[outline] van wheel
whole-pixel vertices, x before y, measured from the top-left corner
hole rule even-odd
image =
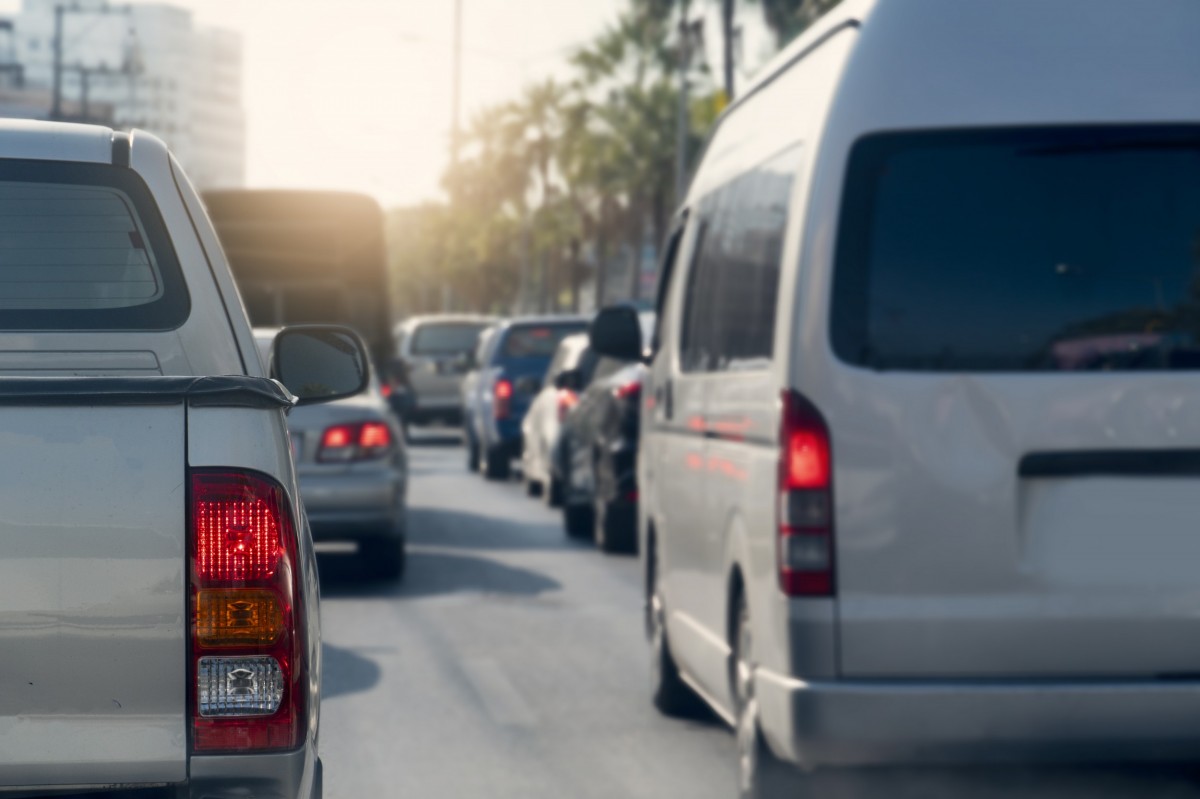
[[[665,625],[665,608],[658,588],[659,566],[653,550],[650,555],[651,559],[651,581],[647,623],[651,650],[651,694],[654,705],[663,714],[671,717],[690,718],[699,715],[703,707],[702,701],[682,679],[671,653]]]
[[[468,434],[466,444],[467,456],[467,468],[469,472],[478,472],[480,457],[479,450],[479,446],[474,437]]]
[[[501,447],[487,449],[485,461],[483,465],[484,475],[488,480],[506,480],[510,475],[510,462],[506,451]]]
[[[543,492],[543,484],[539,481],[533,480],[526,477],[524,480],[524,489],[527,496],[535,498],[542,496]]]
[[[749,611],[744,597],[740,596],[738,602],[733,656],[732,691],[735,704],[739,791],[739,799],[780,799],[797,795],[805,788],[805,782],[799,771],[779,760],[771,751],[760,730],[758,707],[753,680],[755,665]]]
[[[571,538],[587,538],[593,534],[593,510],[591,506],[585,505],[569,505],[563,505],[563,513],[564,531]]]
[[[360,542],[360,555],[365,567],[373,577],[383,580],[392,581],[399,580],[403,575],[406,563],[406,552],[405,539],[401,537],[372,539]]]

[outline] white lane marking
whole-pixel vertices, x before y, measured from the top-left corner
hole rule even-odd
[[[463,672],[483,703],[491,719],[497,724],[509,726],[532,727],[536,722],[532,710],[505,675],[500,665],[493,659],[483,658],[466,660],[462,664]]]

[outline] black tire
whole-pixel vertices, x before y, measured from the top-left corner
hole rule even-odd
[[[739,594],[736,600],[732,666],[730,675],[732,694],[735,702],[739,795],[739,799],[783,799],[800,795],[804,792],[806,784],[802,774],[795,768],[779,760],[766,742],[759,726],[758,700],[755,696],[753,675],[755,663],[749,612],[744,595]]]
[[[562,482],[551,474],[543,492],[543,497],[547,506],[552,509],[561,507],[563,503],[563,489]]]
[[[524,489],[527,496],[535,498],[541,497],[543,493],[543,485],[540,481],[532,480],[527,477],[523,479]]]
[[[484,476],[490,480],[507,480],[510,476],[511,466],[507,451],[502,448],[493,447],[488,449],[483,464]]]
[[[585,505],[572,505],[568,504],[563,506],[563,521],[565,534],[572,538],[587,538],[593,535],[593,510],[591,506]]]
[[[385,538],[370,539],[360,542],[360,556],[367,571],[375,578],[390,581],[399,580],[403,575],[406,564],[406,543],[404,537],[389,537]]]
[[[665,609],[658,588],[658,564],[653,549],[650,554],[650,570],[647,622],[651,653],[651,696],[653,704],[663,715],[679,718],[694,718],[703,711],[703,702],[682,679],[671,652],[665,622]]]
[[[598,548],[605,553],[633,553],[636,549],[636,513],[631,506],[596,500],[594,512],[594,540]]]
[[[479,469],[479,447],[474,437],[468,433],[466,437],[466,455],[467,471],[476,473]]]

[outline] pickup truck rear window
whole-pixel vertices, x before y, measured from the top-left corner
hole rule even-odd
[[[852,152],[838,244],[831,331],[834,350],[844,361],[876,369],[920,371],[1127,371],[1200,369],[1200,128],[1186,126],[1104,126],[887,134],[861,139]]]
[[[0,330],[169,329],[177,327],[188,317],[189,301],[178,261],[153,197],[139,176],[127,168],[94,164],[0,160]]]

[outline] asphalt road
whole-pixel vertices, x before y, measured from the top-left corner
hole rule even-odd
[[[734,737],[718,722],[676,722],[659,716],[649,702],[647,651],[641,628],[641,595],[636,558],[609,556],[564,538],[559,513],[524,495],[518,483],[490,483],[466,471],[463,450],[445,439],[411,449],[410,544],[407,575],[399,585],[364,582],[350,554],[321,554],[324,666],[321,742],[326,798],[349,799],[384,797],[600,799],[730,798],[736,795]]]
[[[322,554],[324,669],[321,751],[325,769],[325,795],[334,799],[401,797],[452,799],[731,799],[736,796],[734,740],[717,721],[676,721],[658,716],[647,696],[647,652],[641,629],[641,592],[636,558],[607,556],[563,536],[559,514],[526,497],[516,482],[492,483],[466,471],[463,451],[453,438],[441,437],[411,448],[410,541],[408,573],[400,585],[364,581],[353,554]],[[928,779],[884,775],[867,786],[818,791],[822,799],[991,799],[997,797],[1076,799],[1200,797],[1200,773],[1193,769],[1112,767],[1032,771],[1010,767]]]

